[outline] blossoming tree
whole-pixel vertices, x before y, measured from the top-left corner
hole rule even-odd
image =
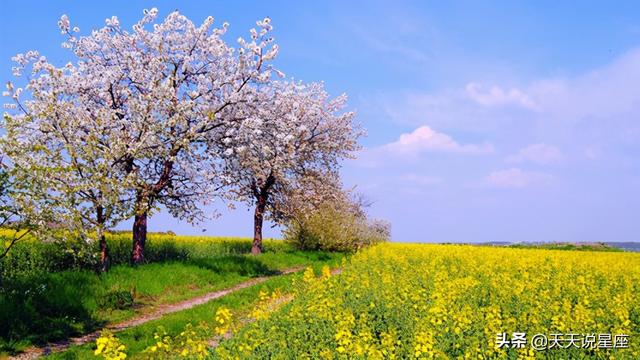
[[[231,193],[236,199],[255,206],[254,219],[254,235],[252,253],[256,254],[262,252],[262,228],[265,215],[277,222],[286,218],[292,205],[312,204],[337,188],[337,173],[342,159],[351,157],[358,148],[357,139],[363,133],[353,121],[354,112],[343,112],[347,100],[345,95],[330,99],[322,84],[316,83],[307,84],[281,81],[274,81],[256,91],[257,105],[249,110],[247,119],[233,127],[229,127],[222,140],[215,142],[225,144],[226,173],[232,174],[233,184]]]
[[[64,226],[85,236],[96,235],[100,246],[102,271],[106,271],[109,264],[107,245],[104,232],[130,215],[130,183],[114,165],[121,150],[116,142],[120,124],[111,121],[109,112],[94,105],[101,88],[89,86],[94,79],[88,79],[83,70],[69,63],[58,69],[35,51],[13,57],[16,64],[13,70],[15,76],[30,75],[26,87],[29,97],[25,100],[21,98],[23,90],[8,82],[5,95],[11,96],[14,102],[6,107],[18,111],[13,114],[5,114],[3,123],[4,135],[0,140],[0,147],[9,160],[7,173],[12,179],[12,203],[23,224],[25,220],[42,235],[50,234],[54,224]]]
[[[210,144],[211,134],[243,120],[243,107],[250,102],[255,91],[252,85],[268,81],[272,71],[268,62],[277,55],[277,47],[269,35],[272,28],[269,19],[257,22],[258,28],[251,30],[251,40],[238,39],[240,46],[237,50],[227,45],[222,38],[229,25],[225,23],[219,28],[213,28],[213,18],[209,17],[198,27],[177,11],[170,14],[161,22],[156,21],[157,9],[150,9],[130,31],[122,28],[116,16],[106,20],[106,26],[86,36],[78,36],[79,29],[73,28],[65,15],[58,25],[67,38],[63,46],[73,51],[76,61],[58,70],[43,59],[35,61],[31,79],[26,89],[32,97],[23,104],[19,100],[21,89],[12,93],[20,112],[9,116],[14,123],[26,122],[23,130],[30,136],[28,123],[34,120],[34,109],[39,122],[46,122],[52,117],[73,117],[74,132],[88,131],[85,138],[99,149],[102,169],[111,171],[100,175],[122,183],[123,191],[133,198],[133,241],[131,261],[136,264],[143,261],[148,216],[159,206],[164,206],[175,216],[193,222],[200,220],[204,215],[199,205],[214,198],[224,176],[214,160],[204,161],[203,156],[211,156],[212,151],[205,151]],[[65,98],[73,109],[57,110],[50,108]],[[96,166],[89,161],[81,163],[81,168]],[[73,161],[66,152],[62,157],[65,162]],[[25,60],[36,60],[31,52]]]

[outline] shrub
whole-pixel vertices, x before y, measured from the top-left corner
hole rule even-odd
[[[31,238],[26,239],[15,245],[7,256],[0,260],[0,285],[15,278],[27,278],[47,273],[58,272],[66,270],[93,270],[99,265],[98,248],[92,244],[73,237],[66,239],[59,239],[47,242]]]
[[[381,242],[388,241],[390,237],[390,225],[385,221],[368,219],[363,209],[363,202],[350,199],[346,196],[322,203],[317,209],[305,214],[299,214],[291,219],[283,234],[285,239],[299,250],[352,251]]]
[[[103,297],[99,298],[97,302],[99,307],[105,309],[118,309],[120,310],[130,308],[134,305],[134,295],[132,291],[120,289],[113,289],[115,290],[108,291]]]

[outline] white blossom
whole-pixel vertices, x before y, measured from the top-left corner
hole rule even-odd
[[[250,205],[255,204],[256,232],[254,241],[259,243],[261,224],[263,214],[276,221],[286,220],[293,212],[293,208],[299,211],[303,203],[316,204],[339,189],[338,172],[341,159],[352,157],[358,148],[357,139],[362,133],[354,121],[354,112],[341,112],[346,104],[346,97],[330,98],[320,83],[307,84],[272,80],[255,89],[255,104],[247,104],[245,111],[248,115],[245,121],[229,125],[236,131],[226,131],[224,140],[219,143],[226,157],[225,172],[231,174],[228,178],[228,184],[232,189],[229,195],[231,199],[243,201]],[[224,149],[232,143],[236,150],[234,154]]]
[[[143,17],[133,25],[133,30],[125,30],[116,16],[106,18],[104,27],[83,36],[66,15],[61,16],[57,26],[64,35],[63,45],[75,60],[60,68],[35,51],[15,55],[12,72],[17,76],[28,75],[25,90],[27,101],[21,101],[21,91],[8,82],[6,94],[14,101],[4,106],[8,113],[3,126],[2,147],[25,179],[44,189],[31,196],[49,194],[67,218],[91,220],[90,212],[100,206],[110,208],[113,223],[135,211],[153,212],[161,203],[174,215],[193,222],[204,218],[200,203],[214,199],[224,175],[214,159],[205,158],[202,146],[210,146],[203,140],[216,138],[243,117],[244,105],[262,83],[269,81],[270,59],[264,59],[261,51],[247,55],[245,50],[262,49],[269,54],[273,46],[267,32],[242,45],[240,51],[229,46],[222,38],[229,26],[226,22],[219,28],[213,28],[213,17],[209,17],[198,27],[176,10],[157,22],[158,9],[152,8],[143,12]]]

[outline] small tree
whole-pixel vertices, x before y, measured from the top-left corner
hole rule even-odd
[[[283,232],[284,238],[298,248],[306,250],[352,251],[381,242],[390,240],[390,225],[386,222],[381,220],[368,218],[365,209],[369,204],[362,196],[351,191],[341,191],[330,199],[324,201],[314,209],[297,211],[295,216],[291,218]]]
[[[262,253],[262,228],[265,215],[277,222],[285,218],[287,199],[296,189],[300,192],[305,184],[322,181],[323,174],[337,174],[342,159],[351,157],[358,148],[357,139],[363,133],[353,122],[354,112],[341,112],[346,103],[346,95],[331,100],[321,84],[315,83],[307,85],[293,82],[274,82],[257,90],[257,106],[250,108],[246,120],[228,129],[220,143],[225,145],[226,170],[233,182],[232,196],[236,199],[255,206],[254,217],[254,234],[252,254]],[[320,196],[323,191],[310,191],[306,201],[313,202],[313,196]]]

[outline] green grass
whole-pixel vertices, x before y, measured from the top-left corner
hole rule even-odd
[[[101,278],[101,287],[116,291],[122,289],[131,291],[134,295],[137,306],[151,306],[160,304],[173,303],[209,292],[226,288],[253,277],[259,276],[274,275],[280,270],[302,265],[308,265],[316,262],[336,258],[337,254],[328,253],[292,251],[280,253],[266,253],[256,257],[249,255],[231,255],[205,259],[197,259],[180,262],[158,263],[145,265],[138,268],[132,268],[128,266],[118,266]],[[97,309],[102,319],[109,322],[120,321],[130,317],[135,313],[133,309],[129,309],[122,311],[106,311]]]
[[[24,248],[20,249],[0,265],[15,271],[0,279],[0,353],[15,353],[27,347],[74,336],[101,328],[106,324],[126,320],[159,304],[173,303],[212,291],[223,289],[256,276],[272,275],[285,268],[330,261],[342,255],[332,253],[296,251],[282,241],[266,241],[266,253],[258,256],[247,255],[250,249],[250,239],[227,238],[186,237],[150,234],[148,251],[149,259],[153,262],[133,268],[125,264],[116,265],[106,274],[101,275],[83,266],[63,266],[68,270],[57,270],[46,264],[56,259],[65,259],[59,254],[49,254],[53,245],[32,242],[37,245],[31,252]],[[116,260],[126,258],[124,254],[129,245],[126,235],[116,234],[108,238]]]
[[[271,278],[263,283],[246,288],[199,306],[186,310],[167,315],[161,318],[133,328],[116,333],[117,338],[126,346],[129,357],[135,358],[146,348],[155,342],[153,336],[158,326],[163,326],[169,335],[175,335],[182,331],[188,323],[196,325],[201,322],[205,322],[211,327],[215,326],[213,322],[215,312],[219,307],[224,306],[232,310],[235,320],[250,311],[258,301],[258,293],[262,290],[271,292],[278,288],[284,293],[290,292],[293,278],[300,278],[302,274],[298,273]],[[96,346],[92,343],[84,345],[72,347],[66,351],[50,355],[45,359],[89,359],[94,357],[93,352]],[[313,265],[317,273],[325,263],[336,267],[342,256],[335,255],[330,257],[315,261]]]
[[[10,251],[7,257],[0,259],[0,280],[28,276],[44,272],[57,272],[67,270],[93,270],[99,267],[98,245],[64,233],[57,235],[55,240],[41,241],[32,236],[28,236],[16,244]],[[249,253],[251,248],[251,242],[249,238],[228,237],[180,236],[158,233],[148,233],[145,253],[145,261],[151,263],[217,257],[223,255],[240,255]],[[128,264],[131,250],[132,234],[123,232],[111,233],[106,236],[110,254],[111,264],[116,265]],[[263,242],[266,252],[286,252],[291,251],[291,246],[283,241],[267,239]],[[11,237],[11,231],[6,229],[0,229],[0,242]]]

